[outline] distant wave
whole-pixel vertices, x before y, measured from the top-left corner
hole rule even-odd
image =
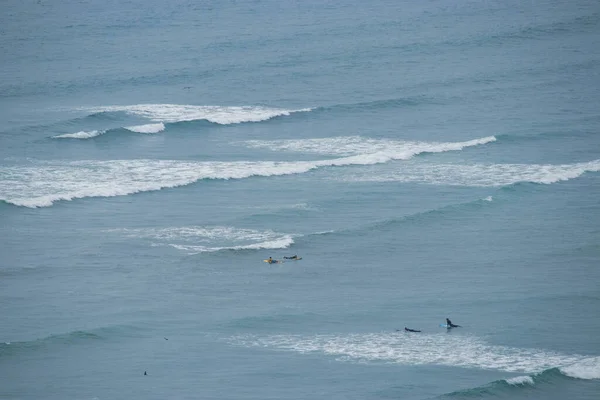
[[[406,97],[394,98],[380,99],[363,102],[337,104],[317,107],[313,111],[324,111],[324,112],[340,110],[349,111],[374,111],[385,109],[394,109],[419,106],[429,104],[440,104],[440,102],[426,96],[415,96],[411,97]]]
[[[282,116],[289,116],[296,113],[313,112],[328,112],[338,110],[358,111],[363,110],[367,111],[420,105],[425,104],[437,104],[433,100],[424,96],[416,96],[414,97],[381,99],[364,102],[348,103],[295,109],[277,108],[258,106],[228,106],[165,104],[143,104],[119,106],[105,106],[82,108],[93,113],[92,115],[103,115],[117,112],[121,112],[146,118],[156,122],[171,123],[184,122],[204,120],[216,124],[234,124],[248,122],[259,122]]]
[[[126,326],[115,326],[95,329],[90,331],[78,330],[70,332],[58,334],[53,334],[43,338],[27,341],[0,342],[0,358],[20,353],[26,351],[34,351],[42,348],[60,345],[72,345],[81,342],[106,339],[115,336],[139,336],[138,329]]]
[[[428,210],[395,218],[386,219],[381,221],[376,221],[368,225],[359,227],[358,230],[379,230],[387,226],[392,226],[401,223],[409,223],[413,221],[417,221],[420,223],[429,220],[437,220],[451,213],[464,212],[480,209],[487,206],[493,200],[492,196],[488,196],[488,197],[467,202],[449,205],[438,208]]]
[[[560,35],[571,34],[575,32],[584,32],[597,25],[600,18],[600,14],[596,12],[588,15],[572,17],[561,21],[554,21],[546,23],[537,23],[533,19],[531,24],[527,25],[514,24],[510,26],[510,29],[503,31],[499,31],[494,30],[489,33],[475,35],[457,36],[454,38],[444,38],[440,40],[427,42],[419,41],[411,44],[412,46],[416,45],[429,47],[433,46],[437,47],[441,45],[448,46],[482,45],[487,44],[518,43],[522,43],[527,40],[547,40],[554,35]]]
[[[312,206],[305,203],[297,203],[299,204],[276,207],[248,207],[247,209],[250,213],[244,216],[242,220],[248,221],[252,221],[264,219],[283,218],[289,218],[293,216],[305,216],[311,213],[321,213],[324,211],[317,206]]]
[[[445,215],[450,213],[463,212],[487,206],[493,199],[491,195],[487,197],[463,203],[453,204],[437,208],[400,216],[378,220],[365,224],[338,230],[330,230],[303,235],[307,238],[318,236],[345,235],[353,236],[360,232],[376,231],[380,232],[384,229],[395,226],[398,224],[404,224],[417,221],[420,223],[428,220],[433,221],[437,221]]]
[[[238,335],[226,339],[230,344],[248,347],[290,351],[302,354],[319,354],[330,356],[339,361],[369,363],[389,363],[407,365],[433,365],[501,371],[513,373],[540,374],[547,370],[558,368],[561,374],[581,379],[600,379],[600,357],[588,357],[580,355],[571,355],[545,350],[492,345],[477,337],[460,335],[432,334],[406,335],[402,333],[372,333],[366,334],[295,335],[286,334],[278,335]],[[528,377],[504,381],[509,385],[518,385],[529,382]]]
[[[467,147],[482,145],[496,141],[494,136],[485,137],[462,142],[430,142],[402,141],[386,139],[375,139],[357,136],[309,139],[264,141],[256,140],[242,142],[250,148],[264,148],[274,151],[288,151],[336,156],[371,155],[388,156],[392,159],[401,159],[405,160],[422,153],[435,153],[461,150]]]
[[[149,134],[153,134],[158,133],[166,129],[164,123],[154,123],[152,124],[148,124],[109,129],[104,130],[82,131],[74,133],[57,135],[51,137],[54,139],[90,139],[107,133],[119,131],[123,129],[131,132]]]
[[[154,123],[129,126],[124,126],[101,130],[80,131],[75,133],[68,133],[52,136],[55,139],[90,139],[108,133],[124,129],[130,132],[152,134],[163,132],[166,128],[165,124],[176,124],[181,122],[202,121],[221,125],[236,124],[247,122],[259,122],[282,116],[288,116],[294,113],[311,111],[311,108],[297,109],[286,109],[251,106],[230,107],[222,106],[201,106],[166,104],[141,104],[137,105],[82,108],[81,110],[92,112],[86,117],[74,119],[80,124],[85,122],[85,118],[98,119],[107,119],[114,125],[116,118],[115,113],[124,113],[150,119]]]
[[[253,329],[263,331],[272,331],[272,329],[279,329],[288,326],[297,326],[308,323],[309,324],[314,324],[316,320],[324,323],[331,322],[331,318],[325,315],[311,312],[303,312],[299,313],[291,312],[289,309],[281,312],[250,316],[234,319],[224,323],[224,327],[228,330],[238,331],[241,329]]]
[[[44,338],[31,341],[9,342],[0,342],[0,357],[6,356],[28,350],[34,350],[54,344],[72,344],[78,341],[85,340],[93,340],[101,338],[98,335],[90,332],[80,331],[75,331],[64,334],[51,335]]]
[[[261,231],[253,229],[247,229],[225,226],[189,226],[185,227],[150,228],[136,229],[122,229],[116,231],[128,237],[151,239],[154,246],[169,246],[186,252],[190,254],[228,250],[234,251],[241,250],[275,249],[282,249],[290,247],[294,242],[294,235],[267,230]]]
[[[223,125],[265,121],[280,116],[288,116],[293,113],[311,111],[311,108],[295,109],[287,109],[271,108],[259,106],[204,106],[188,105],[166,104],[140,104],[136,105],[116,106],[106,106],[87,108],[82,109],[96,113],[123,112],[145,118],[156,122],[167,123],[174,123],[188,121],[206,120],[212,123]]]
[[[309,108],[289,109],[284,108],[257,106],[210,106],[167,104],[145,104],[114,106],[82,107],[77,110],[91,112],[86,116],[76,118],[62,124],[72,123],[83,124],[86,119],[110,121],[112,124],[122,118],[121,113],[138,116],[156,122],[152,124],[105,129],[101,131],[93,131],[99,134],[87,137],[84,133],[70,133],[53,136],[53,138],[74,138],[83,139],[97,136],[105,132],[117,130],[121,128],[140,133],[157,133],[165,129],[165,124],[176,124],[181,122],[202,121],[222,125],[235,124],[247,122],[259,122],[282,116],[310,112],[328,112],[338,110],[373,110],[411,106],[433,102],[432,100],[422,96],[414,97],[377,100],[365,102],[342,104]]]
[[[600,14],[596,12],[588,15],[574,17],[561,21],[555,21],[548,23],[519,27],[517,30],[494,36],[492,37],[499,38],[534,39],[547,39],[548,36],[554,34],[563,34],[573,32],[581,32],[590,27],[596,26],[600,18]]]
[[[577,130],[565,129],[546,129],[543,133],[529,134],[511,134],[511,133],[496,135],[498,142],[503,144],[508,143],[514,143],[521,144],[527,142],[540,142],[547,144],[551,140],[558,140],[558,141],[583,139],[584,138],[597,136],[597,130],[590,128],[582,128]],[[584,125],[587,121],[583,121],[575,120],[573,124],[583,122]],[[597,118],[596,122],[600,122],[600,118]]]

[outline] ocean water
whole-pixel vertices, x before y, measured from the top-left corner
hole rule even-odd
[[[600,6],[597,1],[390,1],[194,1],[4,0],[0,18],[0,398],[5,399],[506,399],[599,399],[600,393]],[[262,260],[295,255],[303,260],[270,265]],[[441,327],[447,317],[462,327],[449,330]],[[404,333],[404,326],[423,332]]]

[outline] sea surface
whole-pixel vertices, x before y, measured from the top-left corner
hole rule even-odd
[[[600,4],[597,0],[483,1],[374,1],[3,0],[0,13],[0,398],[13,400],[172,399],[301,400],[308,399],[600,399]],[[303,259],[268,265],[266,258],[281,260],[295,254]],[[460,328],[445,329],[446,317]]]

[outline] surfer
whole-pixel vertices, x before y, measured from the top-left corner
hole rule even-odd
[[[460,327],[460,325],[456,325],[452,323],[450,319],[446,318],[446,323],[448,328]]]
[[[275,261],[271,258],[273,257],[269,257],[268,262],[270,264],[274,263]]]
[[[421,332],[420,330],[416,330],[405,327],[404,330],[407,332]]]
[[[289,257],[285,256],[282,258],[292,260],[297,260],[298,258],[298,256],[296,255],[294,255]]]

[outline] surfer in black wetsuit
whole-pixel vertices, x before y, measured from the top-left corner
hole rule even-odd
[[[451,322],[447,317],[446,319],[447,327],[449,328],[460,327],[460,325],[456,325]]]
[[[298,259],[298,256],[297,255],[294,255],[289,257],[285,256],[282,258],[286,259],[294,260]]]
[[[416,330],[410,329],[406,327],[403,329],[407,332],[421,332],[420,330]]]

